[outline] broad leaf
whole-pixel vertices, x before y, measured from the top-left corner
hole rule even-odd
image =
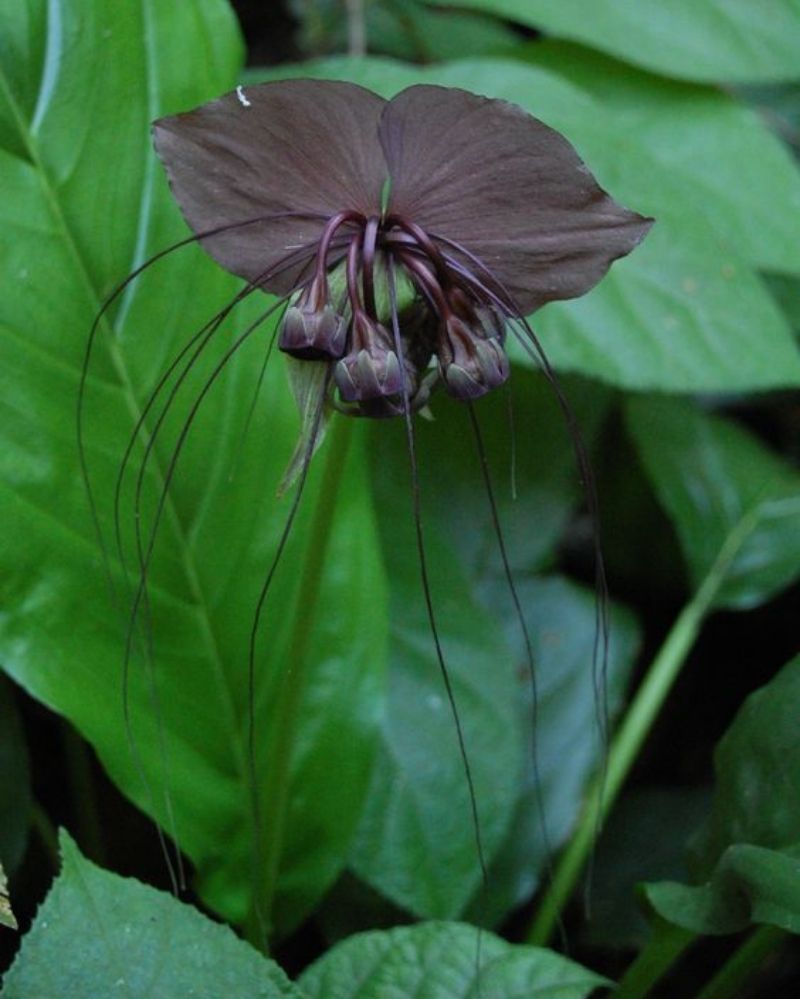
[[[143,477],[142,517],[137,520],[131,504],[143,450],[135,449],[121,498],[128,581],[114,556],[110,567],[120,601],[113,602],[80,477],[74,427],[80,368],[91,323],[112,286],[148,256],[187,235],[150,147],[149,123],[156,115],[184,109],[232,87],[242,50],[231,12],[220,0],[171,6],[148,0],[67,0],[43,12],[35,3],[7,5],[0,16],[0,38],[37,37],[19,28],[29,15],[45,34],[47,57],[42,74],[19,62],[36,54],[23,44],[4,48],[2,84],[14,116],[2,119],[3,239],[0,264],[12,279],[0,305],[2,567],[4,616],[0,625],[0,661],[26,690],[70,719],[92,743],[112,777],[137,804],[160,821],[194,862],[205,901],[234,920],[244,918],[254,881],[266,876],[266,855],[277,856],[276,916],[281,931],[295,924],[313,905],[342,866],[369,779],[380,700],[386,621],[384,585],[358,428],[346,459],[341,449],[335,476],[345,476],[346,501],[336,504],[336,489],[319,499],[325,461],[314,463],[297,523],[264,610],[256,660],[255,757],[263,816],[258,833],[254,824],[248,741],[248,639],[257,597],[291,506],[274,498],[299,430],[283,371],[273,359],[253,416],[248,417],[272,326],[257,330],[210,392],[183,449],[164,509],[127,677],[123,673],[123,650],[137,574],[133,524],[142,524],[144,548],[181,426],[214,366],[266,299],[224,324],[178,394]],[[114,548],[113,495],[124,448],[157,378],[180,348],[240,287],[193,246],[162,260],[114,304],[111,326],[101,325],[86,388],[85,451],[106,546]],[[309,555],[325,565],[311,577],[298,571]],[[147,426],[168,398],[163,392]]]
[[[63,831],[60,838],[62,869],[4,979],[3,995],[9,999],[37,996],[78,996],[96,999],[114,994],[139,997],[192,996],[208,999],[223,995],[267,998],[302,997],[303,993],[287,979],[280,967],[237,938],[229,928],[216,923],[171,896],[128,878],[124,878],[100,869],[81,856],[74,842]]]
[[[597,704],[591,669],[596,614],[593,595],[562,580],[535,581],[525,576],[551,556],[580,494],[572,450],[558,406],[541,378],[515,371],[513,430],[504,398],[491,396],[475,408],[505,543],[533,644],[540,701],[537,732],[538,772],[532,773],[530,751],[519,746],[519,731],[528,747],[531,722],[530,687],[525,650],[505,576],[468,414],[461,405],[437,405],[435,421],[417,424],[423,518],[434,605],[461,714],[480,814],[489,816],[481,828],[487,858],[494,856],[488,891],[470,911],[494,922],[530,895],[548,853],[542,842],[542,812],[536,795],[538,782],[552,848],[564,838],[579,806],[584,782],[598,762]],[[375,471],[378,506],[394,600],[392,654],[384,743],[352,861],[353,869],[397,904],[427,916],[458,915],[475,892],[479,873],[463,768],[425,614],[411,522],[405,438],[400,427],[390,436],[381,426]],[[614,612],[608,695],[613,705],[618,698],[636,645],[635,627],[627,615]],[[576,406],[579,423],[589,436],[605,412],[607,395],[591,385],[570,380],[564,387]],[[515,441],[517,495],[512,496],[512,437]],[[510,806],[514,816],[500,845],[496,837],[508,822]]]
[[[797,54],[800,43],[800,11],[793,0],[769,0],[768,7],[755,6],[748,0],[728,0],[724,3],[697,3],[692,0],[596,0],[589,6],[581,0],[479,0],[435,0],[461,8],[483,10],[556,35],[599,48],[628,61],[670,75],[697,80],[773,81],[800,77]]]
[[[408,468],[401,425],[381,429],[381,446],[375,486],[388,575],[391,581],[391,648],[388,699],[381,743],[368,800],[351,856],[351,865],[358,874],[398,904],[419,915],[451,918],[460,914],[481,878],[467,777],[450,704],[437,660],[424,600],[413,525]],[[442,539],[433,522],[426,518],[425,543],[431,594],[439,636],[457,708],[472,777],[484,854],[490,858],[500,845],[514,806],[523,763],[523,739],[516,711],[517,685],[513,662],[499,627],[477,603],[455,553]],[[425,447],[425,457],[437,452]]]
[[[713,212],[706,218],[695,172],[675,169],[675,157],[664,153],[665,140],[659,126],[641,138],[626,117],[553,72],[509,61],[469,60],[431,68],[407,67],[380,59],[332,59],[260,73],[261,79],[293,75],[350,79],[388,96],[417,82],[461,87],[517,103],[567,136],[602,183],[621,203],[658,219],[644,243],[625,260],[616,262],[600,284],[580,300],[549,305],[536,315],[535,327],[553,364],[626,387],[686,391],[734,391],[800,383],[800,361],[788,323],[747,261],[757,253],[753,240],[743,249],[731,241],[743,220],[718,227]],[[723,198],[758,204],[759,217],[770,219],[770,227],[786,233],[794,224],[781,199],[772,199],[766,184],[754,192],[740,179],[732,187],[724,175],[716,183],[717,222]],[[795,200],[798,186],[795,169],[778,153],[780,182]],[[791,244],[785,267],[792,268],[798,240],[782,239]],[[741,128],[738,141],[746,145],[756,125]],[[758,330],[758,350],[753,349],[754,330]],[[714,183],[706,169],[704,183]],[[729,123],[727,143],[733,142]],[[520,349],[516,357],[528,361]]]
[[[674,523],[693,582],[696,587],[713,571],[718,589],[713,600],[717,607],[749,608],[763,602],[790,583],[800,572],[800,477],[758,441],[731,422],[705,413],[686,402],[661,398],[631,399],[626,408],[626,424],[658,499]]]
[[[753,266],[778,272],[800,271],[800,172],[788,149],[776,138],[763,117],[714,87],[689,84],[658,77],[577,45],[557,42],[535,42],[522,49],[526,61],[560,75],[600,102],[615,127],[627,131],[644,150],[681,182],[681,195],[693,200],[696,212],[707,220],[721,241],[733,247]]]
[[[519,35],[512,27],[482,13],[432,9],[420,0],[405,0],[401,5],[392,0],[372,0],[365,8],[364,26],[367,50],[396,58],[424,62],[508,51],[519,45]],[[348,18],[346,8],[337,0],[316,0],[313,13],[307,9],[300,23],[297,39],[302,50],[310,56],[345,50],[348,44]]]
[[[27,841],[32,797],[31,793],[28,749],[21,721],[15,704],[12,686],[4,677],[0,676],[0,862],[8,873],[13,873],[23,855]]]
[[[771,681],[748,698],[715,750],[716,785],[711,818],[704,832],[699,851],[703,870],[708,870],[729,844],[746,843],[764,847],[780,849],[800,842],[800,797],[797,793],[796,775],[800,766],[800,743],[797,738],[797,715],[800,708],[800,658],[794,658]]]
[[[562,578],[521,579],[516,584],[532,646],[536,679],[536,714],[533,728],[532,694],[523,637],[504,578],[487,578],[481,588],[484,600],[502,622],[517,665],[519,679],[524,686],[517,699],[517,711],[526,732],[526,772],[519,789],[515,812],[506,838],[490,869],[488,889],[475,897],[470,914],[494,925],[531,897],[558,848],[566,841],[583,803],[587,781],[598,770],[605,750],[599,728],[606,709],[612,717],[619,709],[639,644],[638,628],[632,615],[620,606],[610,608],[610,643],[606,674],[602,676],[600,661],[593,669],[593,653],[596,634],[595,594]],[[535,756],[530,738],[535,734]]]
[[[748,698],[718,746],[715,755],[716,786],[711,814],[701,833],[697,847],[699,876],[708,882],[695,888],[666,882],[647,886],[647,898],[663,917],[700,933],[731,933],[745,928],[749,922],[765,922],[800,933],[800,797],[797,793],[797,775],[800,764],[800,744],[797,737],[797,718],[800,707],[800,658],[795,658],[769,683]]]
[[[591,913],[581,937],[589,946],[612,950],[636,950],[643,947],[650,933],[636,888],[641,882],[658,878],[686,878],[688,874],[686,859],[686,841],[707,812],[710,794],[706,788],[650,786],[631,790],[615,804],[598,842],[592,866],[591,883]]]
[[[800,845],[784,852],[741,844],[728,848],[723,854],[708,883],[695,887],[669,882],[646,885],[646,896],[649,902],[662,917],[696,933],[722,935],[741,932],[753,924],[767,924],[800,934],[800,872],[798,868]]]
[[[600,986],[608,984],[606,979],[549,950],[508,943],[484,930],[479,937],[474,927],[458,923],[433,922],[385,931],[375,931],[354,936],[336,946],[301,975],[299,982],[307,995],[316,999],[379,999],[391,995],[403,996],[424,995],[429,999],[475,999],[479,996],[502,996],[506,999],[534,999],[539,996],[563,999],[581,999]],[[480,954],[480,968],[476,970],[476,957]]]
[[[510,564],[515,571],[528,573],[551,564],[563,533],[577,506],[585,499],[576,467],[575,449],[553,390],[541,375],[515,367],[507,395],[491,392],[474,410]],[[422,495],[427,512],[469,575],[481,579],[502,573],[502,563],[483,477],[478,448],[467,410],[461,405],[434,402],[434,421],[418,420],[417,431],[421,452]],[[563,381],[563,391],[586,446],[590,446],[608,416],[612,396],[602,385],[567,376]],[[398,464],[407,463],[403,442],[395,436],[393,455]]]

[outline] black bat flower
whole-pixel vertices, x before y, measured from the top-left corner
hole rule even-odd
[[[261,823],[255,747],[256,642],[262,610],[298,510],[308,470],[330,406],[358,416],[404,416],[409,454],[418,557],[431,633],[458,734],[469,789],[480,867],[486,879],[475,794],[458,714],[438,636],[423,543],[412,412],[423,408],[436,384],[467,404],[504,383],[509,375],[505,336],[512,331],[537,359],[560,392],[526,317],[547,302],[580,296],[600,280],[614,260],[632,251],[652,222],[620,206],[599,187],[570,144],[555,131],[511,104],[437,86],[412,86],[389,101],[348,83],[295,80],[242,88],[190,112],[155,122],[155,141],[175,196],[194,235],[156,254],[127,278],[106,302],[91,331],[82,370],[77,415],[81,467],[100,543],[106,551],[88,468],[83,423],[91,355],[101,318],[132,280],[167,254],[197,240],[216,261],[248,283],[174,356],[145,403],[121,460],[114,492],[114,527],[121,566],[127,571],[126,538],[121,516],[127,471],[142,434],[146,441],[134,488],[131,548],[138,566],[126,632],[123,687],[127,712],[127,679],[140,623],[149,628],[148,579],[156,538],[179,457],[202,402],[229,361],[263,321],[284,306],[278,343],[293,359],[293,386],[303,414],[303,434],[285,481],[300,477],[253,614],[248,653],[248,734],[254,816]],[[157,442],[201,355],[237,305],[260,289],[278,297],[222,353],[185,414],[151,505],[145,499],[146,471]],[[531,648],[507,559],[476,415],[468,406],[493,523],[535,683]],[[254,894],[268,909],[281,841],[257,834],[267,844]],[[590,471],[577,431],[571,428],[590,506],[594,510]],[[601,571],[597,583],[601,605],[606,591]],[[603,611],[597,624],[605,641]]]
[[[647,233],[652,222],[614,202],[597,184],[572,147],[561,135],[514,105],[439,86],[414,85],[387,102],[362,87],[342,82],[295,80],[241,88],[196,110],[157,121],[154,128],[156,146],[185,219],[217,262],[256,288],[291,298],[280,330],[279,347],[300,360],[325,361],[332,373],[324,388],[340,410],[366,416],[392,416],[423,405],[438,380],[453,397],[471,401],[505,382],[510,371],[504,347],[506,327],[550,301],[581,296],[602,278],[612,261],[630,252]]]

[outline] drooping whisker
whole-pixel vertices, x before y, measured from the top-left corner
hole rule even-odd
[[[134,281],[158,262],[174,252],[189,245],[196,244],[217,235],[256,224],[290,218],[323,220],[327,217],[321,213],[299,212],[282,212],[267,214],[218,226],[186,237],[157,252],[138,266],[120,282],[103,302],[90,327],[81,367],[76,403],[76,432],[79,466],[95,535],[99,546],[111,593],[117,598],[108,550],[102,528],[98,505],[91,479],[86,450],[84,429],[87,381],[97,336],[110,308],[131,285]]]
[[[467,406],[490,512],[491,520],[506,582],[523,643],[531,693],[531,765],[538,820],[544,848],[546,871],[551,881],[554,873],[553,861],[554,853],[548,825],[540,771],[538,744],[539,714],[539,688],[532,642],[514,577],[506,545],[486,450],[477,411],[470,401]],[[559,927],[561,934],[565,940],[565,931],[559,916]]]
[[[134,446],[156,401],[181,362],[194,346],[194,351],[173,385],[168,398],[147,441],[137,477],[135,515],[138,521],[140,510],[140,497],[147,464],[160,429],[164,422],[180,389],[204,350],[227,317],[258,288],[260,282],[280,274],[308,257],[311,244],[292,252],[280,265],[265,270],[255,281],[246,285],[188,341],[163,373],[147,400],[131,434],[119,469],[115,492],[114,516],[118,550],[122,558],[121,529],[119,507],[124,476]],[[285,299],[278,302],[277,309]]]
[[[121,515],[121,502],[123,485],[128,465],[135,445],[159,396],[178,367],[192,349],[197,348],[178,379],[178,384],[182,383],[205,347],[228,315],[255,290],[254,286],[249,286],[236,294],[232,300],[217,313],[187,341],[162,374],[145,402],[128,440],[118,471],[115,485],[114,504],[114,522],[117,551],[124,570],[127,574],[122,536]],[[166,416],[167,409],[174,396],[174,391],[159,417],[146,445],[144,464],[149,456],[157,432]],[[138,478],[142,479],[143,467]]]
[[[430,632],[440,673],[453,720],[468,793],[475,840],[476,853],[480,869],[482,882],[482,897],[486,896],[489,884],[489,877],[478,808],[477,795],[462,724],[438,628],[429,578],[425,545],[421,504],[421,495],[415,436],[408,386],[404,383],[402,392],[403,414],[409,462],[412,498],[412,511],[420,577]],[[395,351],[400,361],[400,368],[404,370],[404,353],[398,313],[394,261],[389,254],[387,261],[387,279],[391,316],[391,328]],[[476,980],[480,982],[481,948],[481,929],[479,925],[476,952]]]
[[[583,486],[591,527],[595,582],[595,625],[592,658],[592,675],[599,740],[603,749],[601,768],[600,795],[602,799],[607,763],[607,751],[610,725],[607,686],[610,634],[609,607],[609,593],[603,554],[597,487],[588,449],[575,414],[565,394],[559,378],[548,358],[540,340],[508,290],[483,261],[461,244],[440,234],[432,234],[433,238],[455,250],[474,264],[485,280],[449,254],[443,253],[446,264],[502,311],[522,348],[540,369],[552,390],[565,421]],[[600,814],[598,801],[598,823]]]
[[[258,853],[262,835],[261,809],[256,769],[256,645],[265,606],[274,579],[290,537],[296,517],[300,507],[312,459],[315,452],[316,441],[324,411],[327,392],[331,382],[332,375],[330,367],[326,376],[324,389],[321,393],[298,476],[296,488],[270,565],[266,573],[256,601],[248,642],[247,753],[251,791],[254,832],[253,840],[254,866],[258,864]],[[257,895],[255,901],[255,911],[262,928],[265,921]]]

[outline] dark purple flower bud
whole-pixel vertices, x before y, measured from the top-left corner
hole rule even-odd
[[[497,339],[502,345],[505,341],[506,331],[506,321],[504,316],[500,310],[492,304],[478,306],[475,310],[475,316],[478,325],[487,339]]]
[[[342,400],[346,402],[352,402],[379,398],[387,396],[401,395],[403,390],[403,379],[398,358],[391,346],[391,339],[387,330],[378,323],[370,319],[361,311],[353,318],[352,351],[337,364],[334,375]]]
[[[466,401],[478,398],[503,384],[508,378],[510,371],[508,359],[498,338],[485,339],[474,332],[459,318],[452,316],[447,321],[439,350],[440,367],[447,391],[457,398]]]
[[[307,305],[298,304],[287,309],[282,324],[279,339],[279,346],[281,350],[299,359],[310,360],[338,359],[344,354],[346,342],[346,325],[344,319],[336,313],[330,304],[317,311]]]

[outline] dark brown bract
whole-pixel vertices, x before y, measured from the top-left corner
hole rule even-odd
[[[254,286],[289,299],[278,344],[297,359],[327,362],[333,373],[326,388],[337,408],[360,415],[391,416],[424,405],[437,381],[454,397],[471,401],[503,383],[510,373],[504,346],[507,327],[547,302],[580,296],[597,283],[614,260],[630,252],[645,235],[652,222],[618,205],[597,184],[570,144],[558,133],[515,106],[459,90],[425,85],[409,87],[388,102],[355,84],[294,79],[240,89],[200,108],[154,123],[155,143],[185,218],[216,261]]]

